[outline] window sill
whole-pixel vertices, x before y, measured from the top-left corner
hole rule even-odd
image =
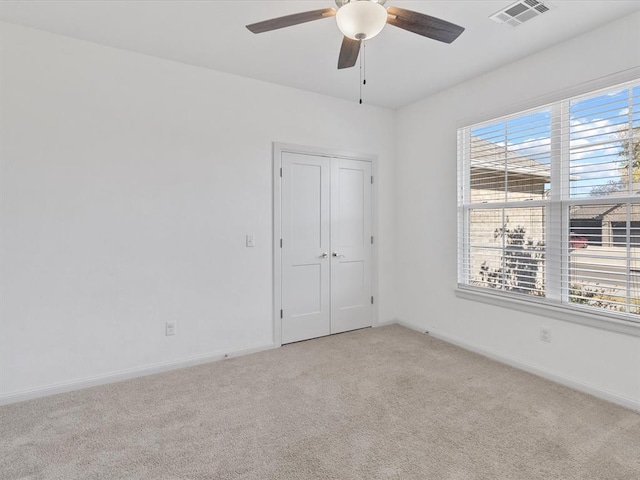
[[[606,313],[598,314],[584,310],[579,307],[554,305],[534,300],[515,298],[499,293],[487,293],[476,288],[459,285],[455,290],[456,297],[521,311],[597,328],[640,337],[640,323],[622,320]]]

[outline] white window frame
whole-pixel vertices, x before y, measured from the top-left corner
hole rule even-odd
[[[573,93],[555,101],[466,125],[458,130],[458,285],[456,291],[458,297],[587,325],[637,336],[640,336],[640,316],[631,314],[587,307],[569,302],[569,210],[572,205],[605,204],[612,200],[605,197],[590,199],[573,199],[561,193],[569,186],[569,145],[568,136],[570,102],[581,97],[593,95],[626,86],[619,81],[584,90],[578,95]],[[516,202],[492,202],[486,206],[470,203],[470,132],[476,126],[515,117],[546,108],[551,110],[551,183],[557,186],[562,184],[562,188],[552,188],[549,199],[526,202],[528,206],[544,206],[546,210],[546,239],[560,238],[560,241],[546,241],[545,268],[548,272],[544,298],[473,286],[465,269],[469,264],[469,211],[480,208],[496,208],[525,206]],[[615,196],[616,203],[630,202],[638,204],[638,196]],[[624,83],[638,83],[639,77],[624,78]]]

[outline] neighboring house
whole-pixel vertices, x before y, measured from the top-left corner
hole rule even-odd
[[[608,289],[615,293],[616,290],[625,290],[628,281],[631,286],[630,293],[634,299],[639,297],[640,265],[640,208],[633,207],[628,213],[626,204],[617,204],[613,202],[605,205],[588,205],[574,206],[570,208],[570,227],[573,238],[585,239],[583,248],[574,248],[571,252],[569,268],[575,281]],[[627,250],[627,223],[629,219],[630,246]]]
[[[517,282],[520,286],[525,285],[523,294],[534,290],[542,284],[544,273],[543,264],[538,260],[542,257],[545,239],[545,212],[543,207],[530,207],[523,203],[522,207],[504,209],[473,209],[470,213],[473,217],[470,239],[471,246],[470,271],[470,278],[483,286],[499,284],[501,272],[509,268],[505,263],[502,233],[511,234],[507,256],[517,257],[518,266],[513,271],[526,280]],[[487,203],[509,201],[541,200],[545,198],[545,190],[550,181],[550,168],[548,164],[544,164],[508,150],[503,146],[472,136],[470,158],[470,195],[472,203]]]
[[[481,286],[500,286],[502,273],[510,269],[511,287],[519,288],[524,293],[536,293],[544,281],[544,262],[539,261],[544,257],[545,231],[545,212],[543,207],[529,207],[524,203],[517,208],[473,209],[470,236],[470,278]],[[597,205],[579,205],[570,208],[570,276],[572,284],[578,282],[614,290],[623,289],[628,281],[636,283],[636,275],[640,283],[640,207],[629,212],[631,245],[628,251],[626,246],[627,224],[626,204],[617,204],[613,196],[610,203]],[[472,202],[479,203],[545,199],[548,193],[547,187],[550,181],[550,166],[508,150],[503,146],[475,137],[471,137],[470,188]],[[501,232],[511,235],[504,250]]]
[[[471,169],[470,176],[471,202],[496,201],[504,201],[506,196],[508,200],[542,199],[545,194],[545,187],[550,181],[550,168],[548,164],[541,163],[508,150],[504,146],[471,136]]]
[[[570,227],[572,235],[587,238],[587,246],[598,246],[613,247],[626,244],[627,226],[627,213],[626,204],[618,204],[613,203],[604,205],[585,205],[570,207]],[[640,209],[633,209],[629,214],[631,243],[640,245]]]

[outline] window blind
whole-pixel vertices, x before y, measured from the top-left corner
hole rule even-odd
[[[632,322],[640,322],[640,81],[636,81],[460,129],[458,133],[458,279],[461,286],[498,294],[611,313]]]

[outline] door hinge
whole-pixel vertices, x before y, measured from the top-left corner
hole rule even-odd
[[[374,298],[375,297],[371,296],[371,304],[374,304]]]
[[[283,170],[281,166],[280,171],[280,177],[284,176],[283,175]]]
[[[371,176],[371,184],[375,183],[374,182],[374,178],[375,177]]]
[[[280,317],[282,320],[283,316],[283,311],[281,308],[280,313]]]
[[[283,246],[283,241],[281,237],[280,242],[280,248],[284,247]]]
[[[374,236],[371,236],[371,244],[374,244]]]

